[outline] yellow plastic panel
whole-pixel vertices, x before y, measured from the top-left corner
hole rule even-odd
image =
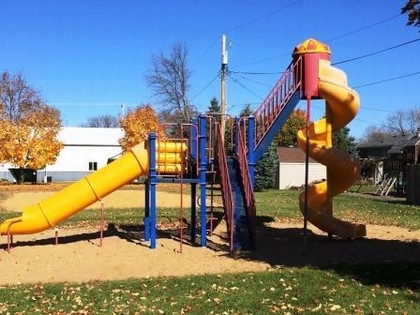
[[[340,151],[331,148],[331,133],[347,125],[358,112],[360,101],[357,93],[347,86],[347,78],[344,72],[331,66],[329,62],[321,59],[320,63],[318,88],[320,96],[326,100],[327,106],[327,117],[312,123],[309,128],[309,155],[313,158],[327,167],[327,181],[309,185],[308,190],[307,209],[307,219],[321,230],[345,238],[358,238],[366,235],[366,225],[345,222],[332,216],[332,198],[346,190],[359,178],[360,168],[358,161],[352,157]],[[298,133],[298,141],[301,148],[306,151],[306,131],[301,129]],[[300,211],[305,212],[305,192],[299,196]]]

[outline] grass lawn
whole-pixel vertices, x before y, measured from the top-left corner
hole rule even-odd
[[[307,267],[301,268],[288,268],[256,273],[225,274],[210,276],[200,276],[176,278],[138,279],[122,281],[94,282],[81,284],[69,283],[25,285],[0,288],[0,314],[7,314],[232,314],[420,314],[420,295],[416,283],[411,280],[420,275],[420,266],[416,264],[382,264],[378,265],[341,265],[322,270]]]
[[[318,268],[308,266],[303,268],[278,266],[269,271],[254,273],[227,274],[173,278],[155,278],[100,282],[43,284],[8,286],[0,287],[0,314],[272,314],[420,314],[420,262],[386,263],[373,264],[332,264],[326,267]],[[374,224],[395,225],[412,229],[420,229],[420,207],[405,204],[401,199],[393,201],[364,198],[350,194],[344,194],[334,199],[334,204],[336,216],[348,220]],[[259,216],[288,221],[302,221],[297,205],[298,191],[279,191],[274,190],[256,193],[256,198]],[[142,211],[130,209],[109,209],[106,216],[108,222],[119,223],[139,223]],[[97,224],[98,211],[82,211],[66,222],[67,225]],[[178,209],[160,209],[160,219],[177,219]],[[0,211],[0,221],[11,215]]]

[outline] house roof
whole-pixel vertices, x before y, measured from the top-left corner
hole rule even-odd
[[[123,136],[123,131],[119,128],[97,128],[75,127],[63,127],[60,131],[58,135],[58,139],[66,145],[85,146],[87,145],[92,146],[119,146],[118,140]]]
[[[296,147],[277,147],[276,150],[278,159],[280,163],[305,163],[306,159],[306,154],[300,148]],[[311,158],[309,158],[309,162],[312,163],[317,163],[316,161]]]
[[[401,152],[406,145],[408,138],[406,137],[400,137],[394,144],[388,152],[390,154],[401,154]]]
[[[398,142],[401,141],[405,141],[409,138],[406,136],[393,136],[391,137],[387,137],[383,139],[375,141],[371,141],[366,143],[362,143],[358,145],[357,144],[357,149],[381,148],[383,148],[389,147],[390,148]]]
[[[419,143],[420,139],[417,135],[409,138],[402,139],[394,144],[394,146],[390,149],[388,153],[391,154],[401,154],[403,150],[409,147],[414,147]]]

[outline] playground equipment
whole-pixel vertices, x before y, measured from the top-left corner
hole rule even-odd
[[[331,133],[343,127],[356,115],[359,105],[359,98],[356,92],[348,87],[345,73],[330,65],[330,51],[327,46],[313,39],[309,39],[295,48],[292,62],[280,78],[261,105],[252,116],[236,119],[231,127],[232,145],[226,153],[225,138],[215,115],[200,115],[197,120],[180,125],[180,139],[160,141],[155,134],[151,134],[147,142],[139,144],[121,157],[98,171],[87,176],[45,200],[24,209],[21,216],[7,220],[0,225],[0,235],[8,235],[8,245],[13,234],[32,234],[51,228],[129,182],[141,176],[145,177],[145,197],[144,236],[152,248],[156,248],[156,187],[160,182],[181,184],[181,189],[185,183],[191,185],[190,223],[191,229],[191,241],[195,244],[196,228],[200,228],[200,246],[206,246],[208,215],[207,197],[211,197],[210,208],[213,204],[213,188],[216,183],[220,188],[230,249],[256,248],[256,209],[253,189],[255,165],[260,159],[294,108],[302,98],[307,100],[308,112],[311,99],[322,98],[326,100],[326,117],[310,124],[298,134],[299,145],[314,159],[327,166],[327,181],[309,185],[307,190],[299,196],[300,207],[306,219],[325,232],[347,238],[361,237],[366,234],[365,226],[341,221],[332,216],[332,197],[347,189],[359,176],[359,167],[354,159],[332,148]],[[181,245],[183,236],[183,205],[180,211],[181,222],[180,233]],[[197,198],[200,206],[199,224],[197,220]],[[209,196],[207,189],[210,183],[211,190]],[[185,133],[189,133],[189,138],[183,138]],[[199,197],[197,197],[197,185],[199,189]]]
[[[326,45],[312,39],[310,39],[295,48],[294,58],[303,58],[303,64],[302,97],[306,98],[309,105],[312,98],[322,98],[326,100],[326,117],[310,124],[305,129],[298,132],[298,141],[300,146],[304,151],[308,151],[311,157],[322,164],[327,166],[327,180],[323,182],[309,185],[308,190],[300,195],[299,199],[301,211],[306,214],[309,221],[325,232],[345,238],[359,238],[366,235],[366,226],[342,221],[333,217],[332,198],[348,189],[357,179],[360,173],[360,166],[356,159],[338,150],[332,148],[332,133],[346,126],[358,112],[360,102],[358,94],[347,85],[347,78],[344,72],[330,65],[330,50]]]
[[[9,219],[2,223],[0,227],[0,231],[2,235],[9,234],[28,234],[37,233],[53,227],[83,209],[97,201],[99,201],[108,194],[141,175],[147,174],[148,165],[147,152],[144,147],[144,143],[141,143],[117,160],[94,173],[90,174],[59,192],[46,199],[24,209],[20,217]]]
[[[344,127],[351,121],[358,111],[360,101],[357,92],[348,87],[345,73],[330,65],[330,57],[331,53],[328,46],[314,39],[309,39],[294,48],[292,62],[261,105],[248,120],[251,130],[255,130],[254,134],[249,133],[248,146],[248,156],[251,178],[253,178],[253,171],[252,167],[260,158],[296,105],[302,99],[307,100],[308,126],[298,133],[298,141],[301,148],[315,160],[327,166],[327,180],[320,183],[308,185],[307,189],[299,197],[299,204],[302,212],[307,220],[330,235],[335,235],[345,238],[358,238],[366,235],[366,229],[364,225],[344,222],[333,217],[332,198],[350,187],[358,178],[360,170],[358,162],[352,157],[332,148],[332,132]],[[316,122],[309,123],[310,104],[311,99],[326,99],[326,117]]]

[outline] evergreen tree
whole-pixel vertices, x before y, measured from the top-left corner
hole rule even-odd
[[[275,143],[273,141],[268,147],[262,157],[256,165],[255,170],[255,179],[254,190],[259,191],[267,189],[274,188],[276,182],[277,168],[278,163]]]
[[[273,188],[275,184],[277,169],[277,162],[276,146],[274,142],[270,144],[261,158],[257,163],[255,167],[255,177],[254,190],[259,191],[266,189]],[[250,104],[245,104],[243,108],[240,113],[240,117],[247,116],[253,114],[253,111]]]
[[[350,130],[347,126],[333,133],[332,140],[332,141],[333,148],[340,150],[347,153],[353,156],[356,152],[356,147],[355,138],[351,136],[350,135]]]
[[[215,97],[213,97],[210,101],[210,105],[208,107],[208,111],[211,113],[220,113],[221,110],[219,102],[217,98]]]

